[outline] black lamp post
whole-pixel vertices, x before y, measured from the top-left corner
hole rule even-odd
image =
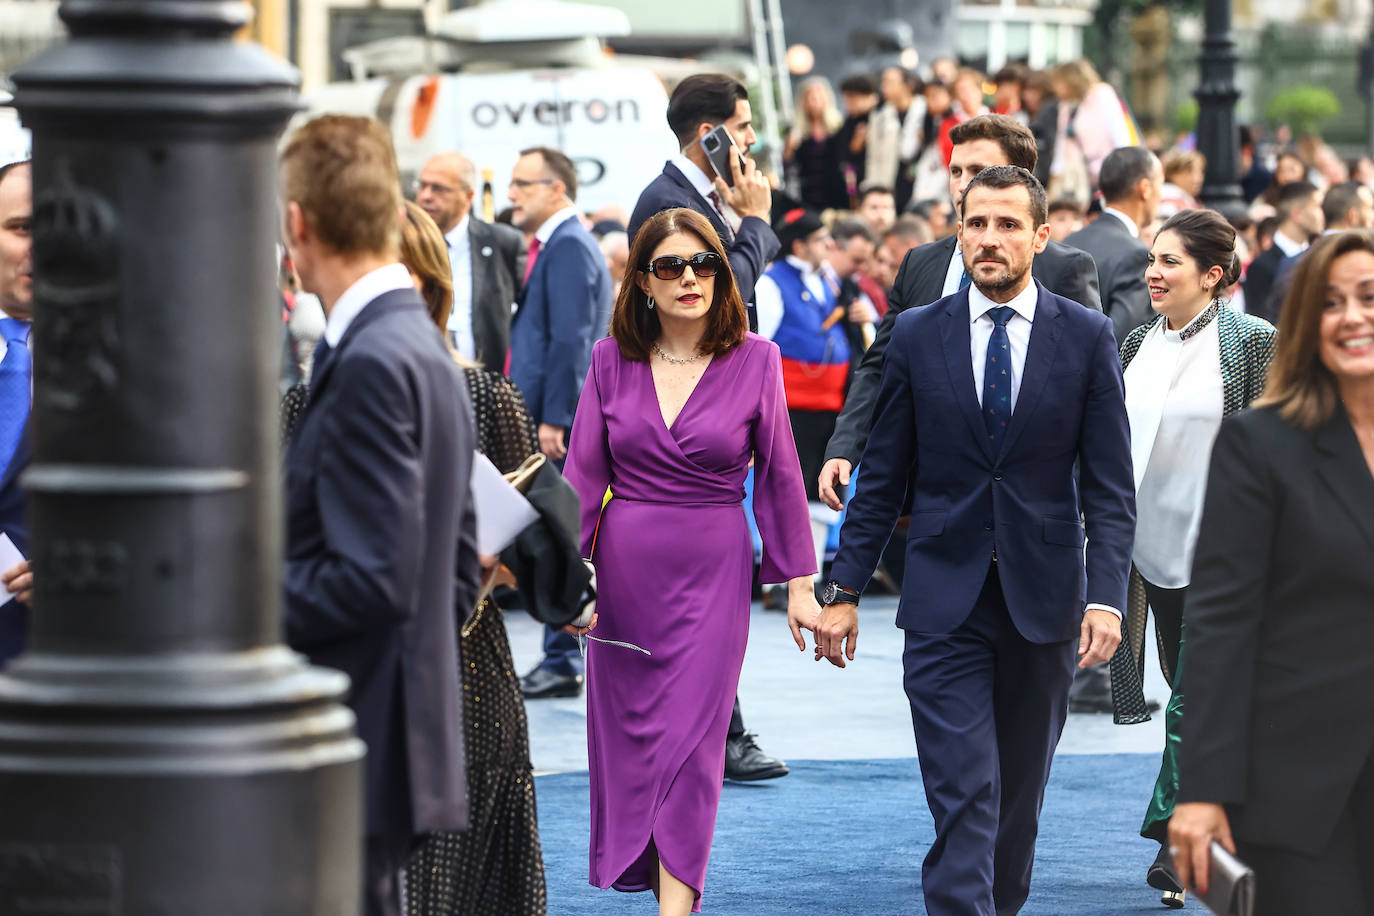
[[[1198,149],[1206,158],[1206,171],[1199,201],[1229,218],[1245,210],[1240,182],[1239,141],[1235,108],[1240,93],[1235,83],[1237,56],[1235,43],[1231,36],[1231,0],[1205,0],[1205,32],[1200,60],[1200,83],[1194,94],[1199,104],[1197,128]]]
[[[276,304],[276,141],[296,106],[295,72],[256,46],[231,40],[250,10],[238,0],[64,0],[60,12],[72,36],[15,73],[16,106],[33,133],[35,279],[33,461],[26,473],[36,586],[28,650],[0,678],[0,894],[6,912],[37,914],[356,914],[359,900],[361,757],[340,674],[311,668],[280,643],[281,532],[276,379],[281,329]]]

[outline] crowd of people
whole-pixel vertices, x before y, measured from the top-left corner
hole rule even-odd
[[[722,779],[771,780],[789,772],[745,727],[737,693],[756,585],[770,586],[799,650],[841,668],[855,663],[861,598],[879,587],[899,592],[905,690],[936,835],[920,873],[928,913],[1016,913],[1028,899],[1043,788],[1068,711],[1111,712],[1125,725],[1151,716],[1141,683],[1151,613],[1166,683],[1165,749],[1140,833],[1160,844],[1143,877],[1169,907],[1210,884],[1209,843],[1217,841],[1257,870],[1260,914],[1374,913],[1374,735],[1363,685],[1374,664],[1365,648],[1374,577],[1374,162],[1343,164],[1321,145],[1261,151],[1250,133],[1241,136],[1249,212],[1227,218],[1199,204],[1206,161],[1186,144],[1152,151],[1113,89],[1083,60],[1041,72],[940,67],[931,79],[895,67],[840,83],[840,105],[824,78],[801,83],[783,185],[746,154],[758,142],[746,87],[722,73],[690,76],[674,88],[666,116],[678,146],[632,206],[582,212],[575,164],[556,148],[523,149],[509,178],[509,207],[492,223],[474,214],[477,168],[459,149],[435,154],[404,190],[389,135],[370,119],[327,115],[296,129],[281,153],[286,640],[314,662],[347,672],[366,760],[366,911],[375,914],[540,914],[548,910],[524,702],[586,694],[591,817],[589,881],[600,888],[652,892],[664,916],[701,910]],[[596,570],[596,613],[578,618],[589,591],[547,616],[541,663],[516,675],[502,608],[544,606],[532,570],[478,550],[470,478],[479,459],[512,476],[546,467],[581,507],[561,533]],[[31,167],[0,167],[0,529],[28,551],[18,474],[28,461]],[[35,573],[23,562],[0,577],[16,599],[0,608],[0,664],[22,651]],[[721,175],[701,141],[722,125],[740,152]]]

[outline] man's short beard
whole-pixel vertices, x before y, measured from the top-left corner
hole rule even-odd
[[[974,282],[982,292],[1000,292],[1014,287],[1024,278],[1025,274],[1013,275],[1009,269],[1004,269],[989,280],[982,280],[975,277]]]

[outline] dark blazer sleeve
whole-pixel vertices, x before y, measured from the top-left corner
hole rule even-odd
[[[1110,606],[1125,613],[1136,517],[1135,491],[1130,444],[1129,422],[1124,402],[1123,376],[1112,324],[1103,321],[1094,345],[1089,385],[1078,446],[1080,499],[1087,538],[1085,562],[1087,580],[1086,603]]]
[[[285,567],[288,641],[297,648],[357,636],[380,626],[394,625],[396,620],[379,618],[405,606],[412,585],[419,576],[425,532],[426,507],[420,504],[422,466],[412,392],[408,380],[382,355],[355,348],[336,365],[331,385],[340,394],[324,421],[315,487],[326,547],[306,558],[289,561]]]
[[[908,482],[915,464],[916,446],[915,401],[911,383],[909,356],[913,349],[909,321],[894,325],[888,357],[883,363],[875,407],[872,434],[863,455],[864,472],[848,507],[838,552],[832,567],[832,577],[843,586],[862,592],[876,567],[904,504]]]
[[[1269,308],[1279,262],[1279,258],[1266,251],[1252,261],[1244,279],[1243,285],[1248,313],[1256,315],[1273,323],[1276,316]]]
[[[604,259],[591,244],[582,244],[576,239],[566,238],[542,252],[541,259],[548,259],[544,282],[548,300],[547,321],[547,345],[543,369],[542,404],[531,406],[540,423],[567,429],[571,427],[578,393],[589,367],[590,343],[604,336],[606,328],[596,328],[597,317],[601,310],[598,297],[603,287],[599,277],[606,271]]]
[[[1098,271],[1093,258],[1086,251],[1060,244],[1057,248],[1059,269],[1053,281],[1044,284],[1054,293],[1095,311],[1103,311],[1099,285]]]
[[[1246,798],[1247,750],[1258,642],[1266,604],[1267,576],[1276,529],[1278,481],[1269,479],[1266,444],[1248,428],[1246,413],[1224,420],[1213,448],[1197,546],[1185,610],[1187,648],[1176,682],[1187,698],[1188,708],[1181,727],[1179,802],[1234,803]],[[1186,663],[1203,658],[1206,664]]]
[[[732,244],[727,247],[727,254],[741,294],[746,301],[752,301],[754,287],[758,278],[780,250],[780,242],[767,222],[757,217],[745,217],[742,222]]]

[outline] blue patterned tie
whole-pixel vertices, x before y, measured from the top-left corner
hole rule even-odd
[[[984,375],[982,405],[983,417],[993,455],[998,454],[1012,414],[1012,370],[1008,336],[1005,325],[1016,312],[1011,306],[1001,306],[989,309],[987,315],[995,322],[988,343]]]
[[[971,277],[966,268],[963,272],[960,280],[958,289],[962,291],[970,285],[971,281]]]
[[[29,322],[7,317],[0,320],[0,334],[6,341],[7,349],[0,366],[0,463],[0,470],[9,464],[19,443],[30,412],[32,392],[31,372],[32,362],[28,346]]]

